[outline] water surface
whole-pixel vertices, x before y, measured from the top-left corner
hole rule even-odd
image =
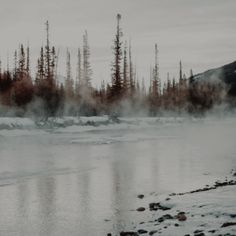
[[[112,126],[81,131],[80,127],[74,127],[50,131],[34,130],[18,130],[0,131],[0,235],[9,236],[17,235],[28,236],[48,235],[63,236],[67,235],[96,236],[105,235],[109,232],[118,232],[134,222],[138,221],[141,216],[134,211],[137,207],[145,205],[156,197],[153,192],[158,195],[191,190],[203,186],[227,175],[231,169],[236,167],[236,121],[232,119],[221,120],[163,124],[158,124],[147,126],[132,126],[113,128]],[[138,199],[137,195],[142,193],[146,197],[142,200]]]

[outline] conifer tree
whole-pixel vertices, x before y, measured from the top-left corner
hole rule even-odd
[[[2,62],[0,58],[0,81],[2,77]]]
[[[83,36],[83,84],[88,88],[92,87],[91,86],[91,81],[92,71],[90,63],[90,48],[88,42],[88,35],[86,30],[85,33]]]
[[[133,66],[132,57],[131,42],[129,44],[129,82],[130,92],[131,98],[134,94],[135,90],[134,75]]]
[[[18,73],[18,78],[19,80],[22,79],[23,76],[25,71],[25,53],[23,45],[21,43],[20,47],[19,58]]]
[[[116,32],[113,49],[114,53],[114,61],[112,67],[112,83],[111,92],[112,100],[116,100],[121,97],[122,91],[122,83],[121,70],[122,52],[122,41],[121,43],[122,31],[120,25],[121,15],[119,14],[117,14],[117,23]]]
[[[124,51],[123,66],[123,90],[124,96],[126,96],[128,91],[129,86],[128,81],[128,69],[127,54],[127,44],[125,43]]]
[[[143,97],[144,96],[146,96],[146,90],[144,78],[142,78],[142,88],[141,89]]]
[[[46,78],[48,81],[49,83],[49,80],[52,80],[51,73],[51,56],[50,49],[49,32],[49,23],[50,22],[46,21],[46,38],[45,55],[45,74]]]
[[[155,64],[153,70],[152,87],[152,95],[154,99],[159,98],[157,97],[161,94],[159,94],[160,85],[159,72],[158,55],[158,51],[157,44],[155,44]]]
[[[80,48],[78,48],[77,57],[77,64],[76,79],[76,83],[77,87],[82,84],[82,75],[81,60],[81,53]]]
[[[29,75],[30,71],[30,51],[29,46],[28,44],[27,49],[26,63],[26,71]]]
[[[67,99],[71,99],[73,96],[73,82],[71,72],[71,66],[70,53],[68,49],[67,50],[67,55],[66,70],[66,74],[65,89],[66,97]]]
[[[17,50],[15,50],[14,55],[14,69],[13,76],[13,80],[16,80],[18,70],[17,61]]]

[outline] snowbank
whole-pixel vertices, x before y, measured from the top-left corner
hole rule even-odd
[[[8,117],[0,117],[0,130],[5,129],[19,129],[26,128],[24,129],[34,128],[36,127],[35,123],[32,119],[28,118],[24,118]]]

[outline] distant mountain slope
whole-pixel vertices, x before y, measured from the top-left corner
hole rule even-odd
[[[229,86],[229,89],[228,94],[231,95],[236,96],[236,61],[218,68],[208,70],[208,71],[194,75],[193,80],[195,82],[201,82],[199,81],[206,82],[213,82],[222,81]]]

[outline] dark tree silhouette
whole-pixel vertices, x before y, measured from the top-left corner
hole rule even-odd
[[[110,99],[113,101],[117,101],[120,97],[122,94],[122,81],[121,70],[122,52],[122,43],[121,39],[122,35],[122,31],[120,27],[121,14],[117,14],[117,23],[116,32],[113,49],[114,53],[114,61],[112,67],[112,78],[111,97]]]

